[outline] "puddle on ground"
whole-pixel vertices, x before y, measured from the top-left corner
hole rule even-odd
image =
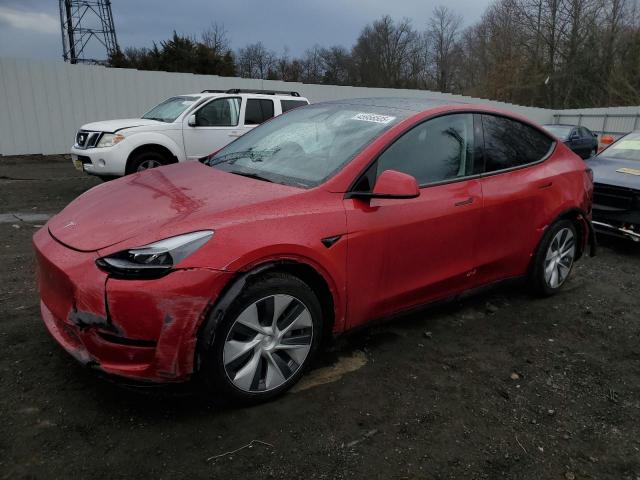
[[[302,378],[300,382],[291,389],[292,394],[302,391],[339,380],[344,375],[362,368],[367,362],[367,358],[364,352],[360,351],[355,351],[350,356],[340,357],[335,364],[326,367],[322,367],[309,372]]]

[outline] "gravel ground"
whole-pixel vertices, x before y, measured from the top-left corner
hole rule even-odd
[[[530,296],[523,285],[502,286],[466,299],[441,305],[341,338],[332,345],[296,391],[266,405],[243,409],[215,409],[188,387],[179,389],[129,390],[100,379],[76,364],[49,336],[40,320],[30,237],[44,223],[42,214],[52,214],[98,181],[76,172],[66,158],[38,157],[0,158],[0,417],[0,478],[261,478],[588,479],[640,480],[640,245],[602,238],[599,256],[581,260],[562,294],[543,300]]]

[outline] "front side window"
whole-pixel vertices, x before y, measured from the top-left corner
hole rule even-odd
[[[245,121],[245,125],[258,125],[271,118],[274,116],[274,105],[272,100],[264,99],[248,99],[246,104]]]
[[[527,165],[541,160],[548,154],[554,143],[552,139],[535,129],[518,121],[495,115],[482,115],[484,134],[485,160],[485,171],[490,172]]]
[[[429,120],[415,127],[401,137],[394,143],[377,159],[377,175],[386,170],[395,170],[414,176],[420,185],[458,179],[472,174],[473,168],[474,135],[472,114],[452,114]]]
[[[196,126],[201,127],[226,127],[238,125],[240,106],[241,101],[240,98],[219,98],[208,103],[201,108],[196,113]]]
[[[186,110],[199,100],[200,97],[190,96],[180,96],[176,97],[172,97],[158,105],[142,116],[142,118],[160,121],[168,123],[172,123]]]
[[[382,107],[341,104],[319,104],[293,110],[251,130],[218,152],[208,163],[214,168],[241,175],[249,175],[270,181],[294,186],[311,187],[319,184],[331,177],[367,145],[381,134],[413,112]]]

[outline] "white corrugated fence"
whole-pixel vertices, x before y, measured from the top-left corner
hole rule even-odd
[[[108,68],[101,66],[73,65],[55,61],[0,58],[0,155],[45,154],[67,153],[72,145],[76,131],[83,124],[95,121],[139,116],[157,103],[173,95],[197,92],[207,89],[247,88],[297,91],[312,102],[349,98],[370,97],[395,97],[428,98],[486,104],[517,113],[539,123],[554,122],[555,111],[428,91],[322,85],[166,72],[156,72]],[[630,107],[636,112],[640,111],[639,107]]]

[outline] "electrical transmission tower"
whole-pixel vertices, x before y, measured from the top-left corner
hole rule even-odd
[[[73,64],[84,63],[100,64],[105,62],[108,55],[117,51],[118,47],[112,13],[110,0],[59,0],[60,17],[64,60]],[[104,58],[98,58],[102,50],[106,50]]]

